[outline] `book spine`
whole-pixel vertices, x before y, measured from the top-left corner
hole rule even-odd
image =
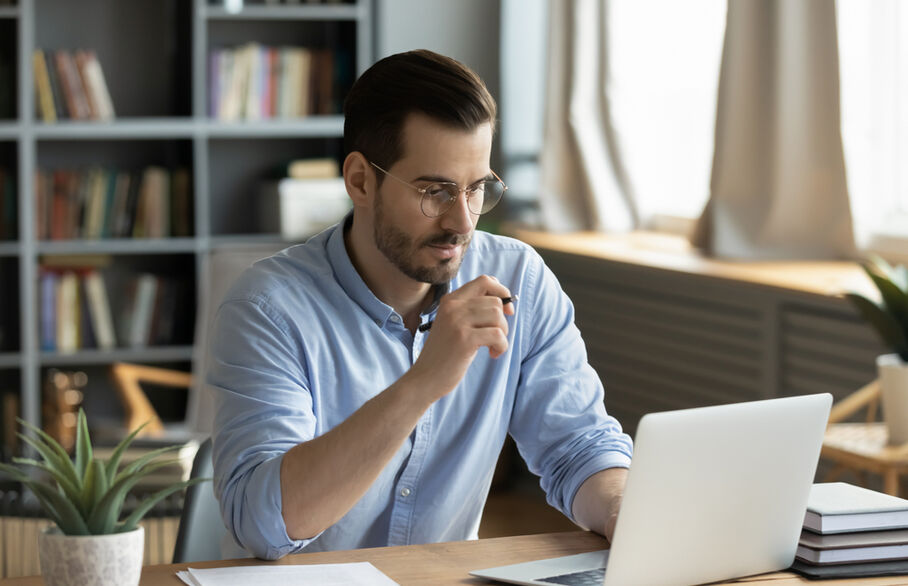
[[[103,279],[99,272],[92,270],[85,277],[85,286],[92,323],[98,348],[103,349],[111,349],[117,346],[109,300]]]
[[[129,345],[134,348],[147,346],[150,337],[151,323],[158,285],[158,278],[150,274],[144,274],[139,277],[136,290],[135,308],[132,317],[132,324],[130,331]]]
[[[56,311],[57,305],[56,300],[57,282],[58,278],[55,272],[46,270],[42,270],[40,278],[40,295],[41,299],[40,308],[40,343],[42,351],[51,352],[56,351]]]
[[[47,65],[44,54],[41,50],[36,49],[33,54],[33,67],[38,98],[39,110],[43,121],[47,123],[53,123],[57,120],[55,107],[50,82]]]

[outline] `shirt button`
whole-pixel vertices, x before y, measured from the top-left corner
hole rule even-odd
[[[397,315],[393,315],[390,317],[390,321],[391,321],[394,323],[398,323],[398,325],[401,321],[401,318]]]
[[[411,494],[411,490],[410,489],[405,487],[401,489],[400,494],[403,497],[407,497]]]

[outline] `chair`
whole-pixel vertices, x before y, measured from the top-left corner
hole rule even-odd
[[[213,490],[213,482],[203,482],[187,488],[173,555],[173,563],[197,562],[221,559],[221,543],[227,532],[220,515],[218,503]],[[212,452],[212,443],[209,437],[201,444],[193,462],[191,478],[213,477]]]
[[[908,443],[896,446],[888,445],[888,434],[885,423],[877,421],[881,394],[879,382],[873,381],[837,403],[831,411],[820,457],[834,462],[834,467],[827,476],[828,481],[835,480],[848,470],[857,474],[860,484],[867,485],[867,472],[882,475],[884,492],[898,497],[900,475],[908,473]],[[867,410],[864,422],[844,422],[863,409]]]

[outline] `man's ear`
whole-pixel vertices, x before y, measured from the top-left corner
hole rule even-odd
[[[362,153],[355,151],[345,157],[343,165],[343,175],[347,192],[355,207],[371,206],[372,196],[375,189],[375,175],[370,164]]]

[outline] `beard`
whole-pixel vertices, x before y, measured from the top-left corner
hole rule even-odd
[[[418,243],[407,233],[391,223],[385,216],[383,208],[383,200],[381,194],[377,192],[374,207],[374,241],[379,251],[399,270],[408,277],[417,281],[437,285],[448,282],[455,276],[459,269],[472,236],[472,232],[468,234],[459,234],[444,232],[427,237]],[[436,264],[425,266],[417,265],[414,259],[421,248],[433,245],[461,245],[461,253],[458,257],[440,260]]]

